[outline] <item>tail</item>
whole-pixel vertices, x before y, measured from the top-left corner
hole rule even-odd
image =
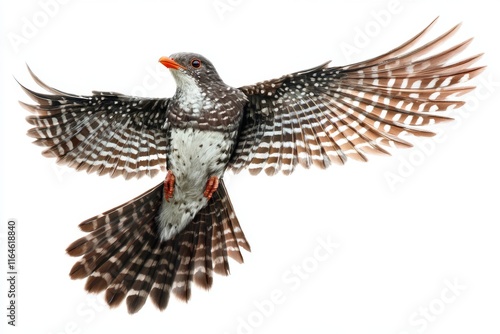
[[[84,256],[71,268],[70,275],[71,279],[80,279],[88,277],[85,288],[88,292],[97,293],[106,290],[105,299],[111,308],[118,306],[126,296],[129,313],[133,314],[140,310],[149,296],[154,304],[162,311],[167,307],[171,292],[182,300],[187,301],[191,298],[191,281],[206,289],[211,287],[213,279],[213,272],[223,275],[229,275],[228,256],[242,264],[243,260],[240,247],[250,252],[250,247],[241,229],[222,179],[219,187],[209,202],[179,234],[168,240],[161,240],[157,231],[156,216],[162,202],[163,182],[157,186],[130,201],[81,223],[80,228],[90,234],[73,242],[66,250],[70,256]]]

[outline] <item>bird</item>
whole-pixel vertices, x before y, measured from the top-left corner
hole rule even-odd
[[[172,74],[176,84],[175,95],[165,98],[135,97],[114,92],[93,91],[91,95],[69,94],[45,84],[27,67],[35,83],[47,92],[41,93],[19,84],[35,104],[19,103],[32,113],[26,118],[31,127],[26,134],[35,139],[34,143],[45,148],[42,154],[78,170],[128,179],[166,175],[159,184],[129,201],[84,221],[78,225],[86,234],[66,247],[67,254],[79,258],[69,272],[72,279],[86,279],[85,288],[89,293],[103,293],[109,307],[118,307],[125,299],[128,312],[134,314],[144,306],[148,298],[159,310],[165,310],[172,295],[187,303],[193,283],[206,290],[212,286],[214,274],[229,275],[229,258],[243,263],[242,250],[251,250],[232,205],[224,180],[225,172],[275,175],[279,173],[291,175],[297,166],[326,168],[334,164],[344,164],[349,159],[367,162],[369,154],[390,155],[393,148],[411,148],[411,136],[426,137],[434,135],[428,126],[453,119],[446,112],[463,106],[465,102],[459,98],[475,88],[465,83],[481,73],[485,67],[473,65],[483,53],[458,60],[454,58],[471,44],[471,38],[440,51],[435,50],[458,31],[460,24],[425,43],[420,43],[438,19],[401,45],[377,57],[345,66],[329,66],[331,62],[236,89],[222,80],[211,61],[199,54],[188,52],[177,53],[159,60]]]

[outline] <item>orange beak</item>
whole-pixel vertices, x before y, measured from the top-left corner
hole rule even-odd
[[[177,69],[186,69],[185,67],[179,64],[174,60],[170,58],[166,57],[161,57],[159,60],[160,64],[161,63],[168,68],[179,70]]]

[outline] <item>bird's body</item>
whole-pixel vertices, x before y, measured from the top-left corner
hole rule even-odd
[[[172,198],[167,201],[164,196],[158,219],[162,238],[166,240],[177,234],[181,230],[192,220],[197,212],[207,204],[208,200],[204,195],[207,180],[212,176],[221,178],[234,148],[235,140],[235,131],[227,133],[220,131],[201,130],[190,128],[172,128],[170,132],[169,145],[171,151],[167,155],[167,163],[175,178],[175,190]]]
[[[107,92],[93,92],[91,96],[69,94],[46,85],[33,75],[34,81],[52,94],[42,94],[23,87],[36,104],[24,106],[36,114],[27,118],[34,127],[27,134],[37,139],[35,143],[48,148],[43,153],[77,169],[104,175],[131,177],[152,176],[167,171],[165,181],[127,202],[81,223],[80,228],[88,234],[72,243],[66,251],[72,256],[82,256],[70,271],[71,278],[88,278],[85,288],[90,292],[106,291],[105,298],[109,306],[117,306],[126,297],[129,312],[136,313],[149,297],[161,309],[166,308],[171,293],[184,300],[190,299],[191,281],[204,288],[211,287],[213,272],[225,275],[229,273],[228,256],[242,263],[240,248],[251,250],[242,231],[223,182],[225,170],[237,172],[247,168],[253,175],[265,171],[268,175],[292,173],[297,165],[327,167],[333,163],[343,164],[349,158],[365,161],[368,153],[390,154],[384,147],[411,147],[402,135],[429,136],[434,134],[420,127],[451,119],[438,113],[464,105],[457,97],[474,89],[461,85],[480,73],[484,67],[471,67],[481,54],[453,62],[448,61],[470,44],[468,40],[436,54],[430,52],[456,32],[458,26],[422,46],[413,48],[433,24],[402,45],[378,57],[347,66],[327,67],[328,63],[249,86],[234,88],[223,83],[210,61],[198,54],[180,53],[159,60],[172,71],[178,88],[172,98],[142,98]]]
[[[201,55],[190,53],[181,53],[173,55],[165,60],[166,65],[176,67],[171,61],[184,63],[188,66],[194,60],[200,62],[200,67],[204,67],[204,76],[210,76],[209,84],[200,84],[199,76],[188,76],[178,72],[176,68],[172,69],[178,88],[171,100],[167,109],[167,165],[169,170],[175,177],[174,185],[175,189],[169,199],[164,196],[158,218],[159,232],[163,240],[167,240],[181,231],[208,202],[209,198],[204,195],[208,180],[212,177],[221,179],[234,149],[243,113],[244,106],[247,101],[246,97],[241,91],[225,84],[220,78],[210,62]]]

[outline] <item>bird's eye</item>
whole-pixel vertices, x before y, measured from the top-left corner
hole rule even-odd
[[[194,68],[200,68],[202,63],[201,62],[200,60],[195,58],[196,59],[192,59],[191,62],[191,66]]]

